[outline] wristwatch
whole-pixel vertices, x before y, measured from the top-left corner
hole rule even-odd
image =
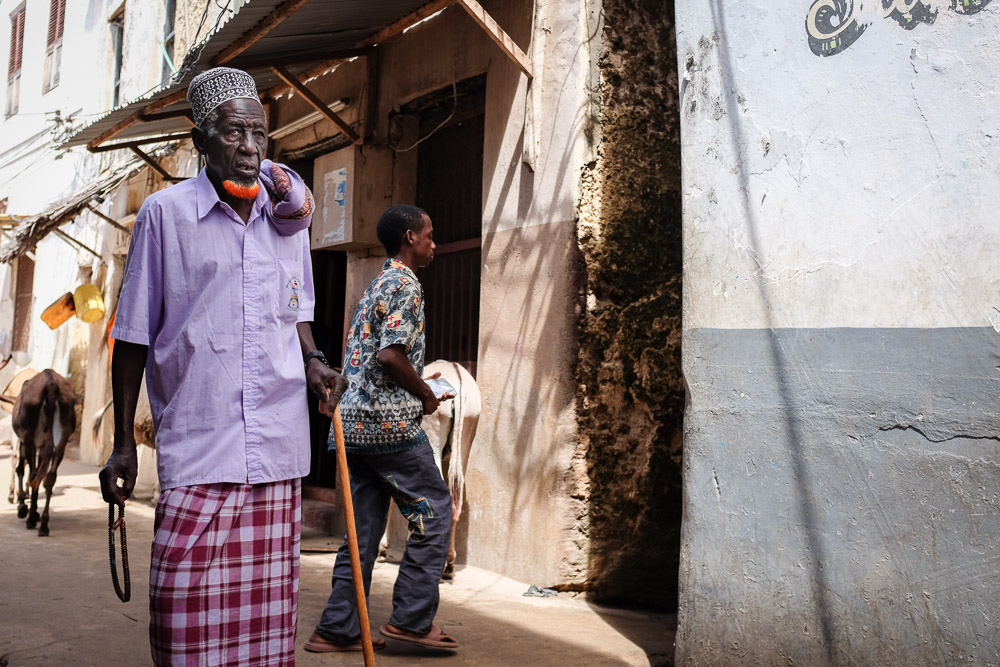
[[[317,358],[325,365],[330,368],[330,364],[322,351],[318,349],[311,352],[310,352],[305,355],[303,360],[304,366],[308,367],[308,362],[312,359]]]

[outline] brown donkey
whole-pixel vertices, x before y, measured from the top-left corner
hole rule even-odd
[[[49,505],[58,467],[63,457],[68,439],[75,429],[76,421],[74,409],[75,393],[71,384],[67,379],[48,368],[25,383],[14,404],[13,429],[18,440],[16,456],[12,457],[16,473],[18,518],[27,518],[27,529],[33,529],[41,518],[38,536],[48,536]],[[45,506],[40,518],[37,510],[38,488],[44,481],[46,493]],[[25,501],[27,496],[23,483],[25,465],[29,468],[28,485],[31,491],[30,510]],[[15,481],[12,476],[9,500],[12,504],[15,499]]]

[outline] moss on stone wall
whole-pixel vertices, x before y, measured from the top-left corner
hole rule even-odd
[[[685,394],[681,370],[681,230],[679,116],[673,0],[604,0],[599,89],[595,91],[599,114],[596,160],[584,171],[578,235],[586,270],[586,305],[583,312],[578,374],[580,397],[579,422],[589,475],[588,517],[590,552],[587,586],[596,600],[663,609],[676,609],[681,505],[681,433]]]

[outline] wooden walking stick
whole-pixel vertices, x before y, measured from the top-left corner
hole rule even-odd
[[[339,404],[334,413],[333,424],[335,438],[338,476],[338,485],[341,490],[347,528],[348,545],[360,624],[365,667],[374,667],[375,663],[362,573],[361,568],[357,535],[344,440],[343,426]]]

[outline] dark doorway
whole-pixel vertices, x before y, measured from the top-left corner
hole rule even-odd
[[[314,318],[311,327],[315,343],[322,350],[332,366],[339,368],[342,362],[342,334],[344,326],[345,286],[346,282],[347,256],[345,252],[321,250],[311,252],[316,303]],[[315,487],[335,488],[336,471],[335,455],[327,450],[330,419],[319,412],[317,399],[310,390],[308,394],[311,462],[310,474],[303,479],[304,484]],[[288,165],[302,177],[308,187],[313,188],[314,172],[312,159],[292,161]]]
[[[420,279],[426,294],[427,362],[442,359],[459,362],[475,376],[478,351],[481,264],[483,155],[485,100],[485,74],[442,89],[411,102],[402,111],[419,118],[419,133],[416,205],[427,211],[434,224],[437,248],[434,262],[421,272]]]
[[[324,353],[331,365],[339,370],[342,364],[346,273],[347,257],[345,252],[320,250],[312,252],[314,283],[316,294],[316,307],[312,330],[315,343]],[[303,480],[306,484],[328,488],[336,488],[336,457],[327,447],[331,420],[319,412],[317,399],[310,390],[309,395],[311,464],[309,475]]]

